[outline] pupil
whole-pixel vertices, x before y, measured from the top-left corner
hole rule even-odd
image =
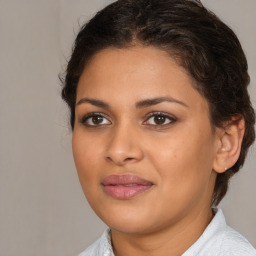
[[[165,117],[163,116],[157,115],[159,116],[155,116],[154,119],[155,123],[158,124],[163,124],[165,121]]]
[[[92,119],[93,123],[95,124],[99,124],[103,121],[103,117],[99,116],[94,116]]]

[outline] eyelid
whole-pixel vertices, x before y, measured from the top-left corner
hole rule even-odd
[[[157,112],[152,112],[146,115],[146,121],[148,121],[151,117],[158,116],[156,115],[162,116],[170,120],[171,121],[167,124],[157,125],[158,124],[154,125],[150,125],[153,126],[160,127],[160,126],[164,127],[162,126],[167,126],[177,121],[177,118],[172,115],[168,114],[168,113],[156,111]]]
[[[80,119],[80,123],[81,123],[87,127],[101,127],[106,125],[110,125],[109,124],[105,124],[93,125],[86,124],[86,121],[90,118],[96,116],[100,116],[106,119],[110,122],[111,125],[113,123],[111,122],[109,117],[107,117],[109,116],[101,112],[91,112],[85,115]]]
[[[153,112],[152,112],[146,115],[144,119],[146,119],[143,123],[144,125],[148,125],[156,127],[162,127],[170,125],[176,122],[177,120],[177,118],[172,115],[168,113],[157,111]],[[85,115],[80,119],[80,123],[87,127],[91,127],[95,128],[104,126],[112,124],[108,115],[104,113],[100,112],[91,112]],[[170,120],[171,121],[167,124],[158,124],[154,125],[150,124],[145,124],[149,119],[157,115],[162,116]],[[99,124],[94,125],[86,124],[86,121],[90,118],[95,116],[100,116],[108,120],[109,124]]]

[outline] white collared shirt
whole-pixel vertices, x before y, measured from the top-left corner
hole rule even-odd
[[[182,256],[256,256],[256,251],[248,241],[240,234],[226,224],[225,218],[221,209],[218,209],[214,217],[203,233],[199,238]],[[83,252],[78,256],[114,256],[111,244],[111,238],[110,231],[108,228],[103,234],[100,239],[95,242]]]

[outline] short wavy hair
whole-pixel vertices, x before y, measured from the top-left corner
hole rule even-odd
[[[211,122],[214,127],[220,127],[234,116],[244,118],[245,122],[245,132],[239,158],[235,164],[225,172],[217,175],[212,203],[217,206],[227,192],[229,180],[232,175],[239,171],[244,162],[248,149],[255,139],[255,113],[251,104],[247,89],[250,79],[248,73],[247,61],[239,41],[234,32],[215,15],[204,7],[200,1],[192,0],[119,0],[109,5],[100,11],[87,23],[81,29],[75,41],[72,54],[67,66],[66,74],[63,80],[62,97],[70,107],[70,120],[71,128],[74,129],[76,93],[78,81],[88,61],[101,50],[111,47],[118,48],[125,48],[138,45],[155,47],[165,51],[185,69],[194,81],[194,86],[207,101],[209,105]]]

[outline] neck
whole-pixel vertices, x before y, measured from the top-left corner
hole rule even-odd
[[[165,256],[167,251],[169,256],[179,256],[183,254],[192,244],[194,244],[201,235],[212,219],[213,215],[211,208],[208,207],[198,212],[198,211],[191,214],[180,222],[167,228],[162,229],[148,233],[138,234],[129,233],[129,234],[116,231],[117,230],[112,230],[112,237],[113,249],[116,256],[131,256],[135,255],[146,256]]]

